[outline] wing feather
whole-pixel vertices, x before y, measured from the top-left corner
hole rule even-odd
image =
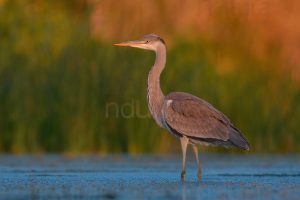
[[[166,97],[167,103],[164,104],[163,110],[163,114],[167,124],[180,133],[187,136],[203,138],[208,138],[221,140],[225,141],[229,139],[229,133],[228,126],[230,122],[227,117],[217,110],[212,106],[208,103],[201,99],[191,95],[184,93],[172,93]]]
[[[235,146],[247,150],[249,149],[249,144],[247,140],[243,135],[230,121],[225,115],[216,109],[209,103],[197,97],[187,93],[178,92],[174,92],[169,94],[166,98],[162,109],[163,119],[168,127],[169,128],[175,131],[179,134],[184,135],[192,139],[195,139],[201,141],[210,141],[209,143],[215,144],[219,144],[227,146]]]

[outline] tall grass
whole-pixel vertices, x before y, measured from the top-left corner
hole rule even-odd
[[[207,16],[207,20],[224,26],[229,30],[217,31],[217,35],[210,37],[200,30],[199,35],[177,28],[183,24],[195,23],[192,17],[188,15],[188,9],[183,12],[186,22],[172,19],[172,8],[158,3],[149,5],[145,11],[136,15],[147,21],[146,28],[135,21],[127,26],[119,17],[125,18],[126,14],[106,1],[102,1],[98,4],[84,1],[74,1],[73,5],[59,1],[1,0],[0,5],[0,152],[24,153],[33,152],[37,153],[50,152],[84,153],[91,152],[128,152],[132,153],[151,152],[159,153],[177,151],[179,147],[176,140],[164,130],[158,128],[148,112],[146,100],[146,83],[148,70],[153,63],[154,54],[134,49],[119,49],[111,45],[116,38],[133,37],[148,31],[150,25],[156,24],[152,28],[167,35],[168,49],[168,64],[161,81],[164,92],[179,91],[186,91],[202,97],[224,112],[245,134],[249,138],[253,152],[300,152],[297,142],[300,138],[298,125],[300,118],[300,92],[298,84],[289,67],[284,67],[283,46],[272,46],[272,42],[265,42],[266,49],[262,55],[248,46],[258,39],[247,31],[251,23],[245,24],[223,15]],[[165,13],[164,24],[156,23],[160,19],[154,17],[156,5]],[[124,1],[129,8],[143,7],[146,1],[140,1],[135,6],[128,1]],[[192,14],[200,12],[189,7]],[[133,19],[135,12],[129,14],[128,18]],[[115,30],[116,25],[124,28]],[[153,16],[153,22],[146,17]],[[210,149],[220,151],[224,149]],[[165,27],[170,22],[170,27]]]

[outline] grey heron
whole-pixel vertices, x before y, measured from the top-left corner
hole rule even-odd
[[[149,34],[138,40],[123,42],[114,44],[118,46],[126,46],[155,51],[156,55],[155,62],[148,75],[147,92],[148,107],[154,119],[159,126],[166,129],[172,134],[180,138],[182,153],[182,165],[181,180],[185,180],[186,170],[186,152],[188,144],[191,144],[194,152],[198,170],[198,178],[202,179],[202,173],[198,155],[197,144],[212,145],[218,145],[228,147],[233,146],[245,150],[249,150],[249,143],[245,137],[231,122],[223,113],[219,111],[207,102],[193,95],[182,92],[173,92],[165,96],[160,87],[160,76],[166,64],[166,45],[164,41],[160,36],[153,34]]]

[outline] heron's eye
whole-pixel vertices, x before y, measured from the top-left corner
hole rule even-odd
[[[148,39],[146,42],[147,43],[149,43]]]

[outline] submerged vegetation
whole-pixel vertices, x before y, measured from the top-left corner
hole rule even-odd
[[[126,0],[116,11],[110,1],[91,1],[77,0],[71,3],[59,1],[23,0],[0,0],[0,152],[25,153],[59,152],[74,153],[99,152],[127,152],[131,153],[150,152],[170,152],[178,150],[177,140],[165,131],[157,127],[148,112],[146,100],[146,83],[148,71],[153,63],[154,54],[139,50],[114,48],[111,43],[125,39],[134,39],[147,33],[154,32],[165,36],[169,45],[167,66],[161,81],[164,92],[185,91],[196,95],[210,102],[225,113],[247,137],[252,147],[252,152],[300,152],[298,143],[300,139],[299,126],[300,117],[299,58],[294,43],[299,42],[300,36],[292,22],[285,35],[278,31],[281,24],[274,19],[270,20],[273,29],[264,28],[263,20],[271,18],[275,8],[280,2],[275,3],[273,8],[262,7],[268,11],[263,19],[255,18],[245,20],[243,7],[236,12],[225,14],[216,10],[218,6],[227,11],[232,8],[225,5],[213,6],[211,12],[216,14],[206,14],[202,12],[203,6],[192,0],[186,5],[197,4],[197,10],[191,8],[190,15],[187,15],[188,7],[183,8],[183,21],[172,19],[172,9],[179,9],[177,1],[165,1],[166,5],[157,0],[143,13],[136,11],[127,15],[124,8],[132,8],[133,4]],[[136,8],[144,8],[147,1],[138,1]],[[160,13],[157,18],[149,19],[159,7]],[[297,1],[287,1],[292,5],[298,6]],[[223,151],[219,147],[211,151]],[[197,24],[197,13],[201,16]],[[126,20],[131,21],[126,28]],[[159,17],[164,20],[158,22]],[[292,8],[288,6],[281,9]],[[290,17],[285,20],[295,19]]]

